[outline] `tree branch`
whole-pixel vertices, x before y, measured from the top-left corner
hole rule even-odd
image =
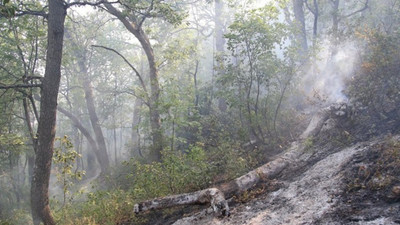
[[[66,7],[68,8],[72,6],[83,6],[87,5],[92,6],[99,6],[105,3],[111,4],[120,3],[119,0],[111,2],[105,1],[106,0],[101,0],[96,2],[82,1],[78,1],[67,4]]]
[[[343,16],[343,18],[346,18],[354,15],[367,9],[369,6],[368,7],[369,0],[366,0],[366,1],[363,8],[362,8],[347,15]]]
[[[0,89],[11,89],[24,88],[28,88],[41,87],[41,84],[17,84],[13,85],[0,85]]]
[[[315,12],[308,3],[308,1],[306,0],[305,2],[306,6],[313,15],[315,15]]]
[[[14,16],[17,17],[27,15],[40,16],[47,19],[48,15],[45,11],[46,8],[48,8],[48,6],[44,6],[46,7],[43,7],[40,11],[32,10],[28,8],[27,8],[24,10],[20,9],[19,11],[18,9]],[[22,7],[24,7],[23,5]]]
[[[3,70],[11,76],[15,78],[20,79],[20,77],[18,77],[12,73],[6,68],[1,65],[0,64],[0,69],[2,69]]]
[[[92,47],[96,47],[105,49],[111,51],[115,53],[119,56],[133,69],[141,84],[141,85],[145,92],[147,100],[149,98],[147,89],[145,85],[144,81],[141,76],[137,69],[127,60],[124,56],[114,49],[108,47],[97,45],[91,45]]]

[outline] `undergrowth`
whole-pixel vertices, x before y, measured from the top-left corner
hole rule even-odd
[[[136,216],[133,212],[133,207],[135,203],[145,200],[168,195],[194,191],[206,188],[210,186],[214,183],[233,178],[250,170],[252,165],[257,161],[253,155],[248,153],[244,153],[238,148],[233,148],[232,144],[227,143],[218,147],[205,149],[201,143],[197,143],[184,152],[174,152],[168,149],[163,151],[163,162],[154,162],[149,164],[133,159],[126,161],[113,172],[116,176],[110,175],[104,184],[96,184],[104,187],[97,191],[86,194],[86,199],[77,200],[61,210],[53,212],[55,217],[59,225],[75,224],[80,225],[87,224],[91,225],[98,224],[106,225],[110,224],[149,224],[149,216]],[[175,210],[164,210],[163,214],[173,214]]]

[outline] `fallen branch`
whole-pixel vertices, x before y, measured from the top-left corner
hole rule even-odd
[[[184,205],[188,205],[203,204],[210,203],[212,208],[213,208],[214,212],[219,212],[223,214],[221,215],[229,216],[230,212],[229,211],[229,207],[223,193],[219,189],[215,188],[207,188],[209,189],[202,190],[195,192],[176,195],[167,196],[167,197],[158,198],[140,203],[134,205],[134,212],[137,213],[153,209],[168,208],[176,206]]]

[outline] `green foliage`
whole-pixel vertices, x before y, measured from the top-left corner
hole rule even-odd
[[[174,4],[174,2],[166,2],[161,0],[157,0],[149,2],[150,1],[134,0],[124,0],[123,3],[127,6],[124,13],[133,15],[139,23],[144,18],[162,18],[173,25],[177,25],[181,24],[182,20],[187,16],[185,12],[180,9],[177,4]]]
[[[7,18],[11,18],[11,17],[15,16],[16,7],[9,1],[11,0],[2,0],[0,3],[0,17],[3,16]]]
[[[400,69],[398,65],[400,61],[400,35],[396,34],[385,34],[372,30],[368,30],[359,33],[359,37],[366,42],[366,50],[362,58],[360,69],[349,83],[348,95],[356,102],[358,102],[367,107],[370,115],[376,118],[383,119],[392,118],[394,119],[399,118],[398,115],[400,107],[400,94],[399,90],[400,84]]]
[[[81,180],[83,175],[85,175],[85,171],[73,170],[76,160],[82,156],[74,150],[73,151],[73,146],[67,136],[65,136],[61,138],[56,138],[56,142],[58,142],[58,146],[54,150],[53,160],[57,178],[57,182],[62,186],[63,194],[63,205],[68,204],[67,199],[70,192],[71,187],[74,185],[74,181]],[[72,196],[69,197],[68,201],[72,201]]]
[[[305,151],[307,151],[311,150],[314,145],[314,139],[311,135],[310,137],[306,138],[306,140],[304,140],[304,147]]]
[[[21,225],[19,224],[29,225],[33,224],[32,218],[31,217],[31,213],[29,209],[14,209],[10,215],[11,215],[8,219],[2,220],[0,220],[0,225]]]
[[[133,223],[137,224],[146,223],[145,218],[137,217],[131,212],[135,203],[157,197],[186,192],[190,192],[209,187],[213,182],[219,182],[235,178],[247,171],[253,166],[256,161],[256,157],[251,157],[238,150],[240,146],[235,146],[227,142],[216,148],[210,148],[206,150],[202,143],[198,143],[190,147],[188,151],[184,152],[178,152],[167,149],[163,151],[163,161],[149,164],[143,163],[133,159],[123,163],[124,171],[129,171],[125,179],[119,180],[114,177],[114,183],[111,190],[99,191],[87,194],[87,200],[82,203],[75,203],[73,207],[69,207],[65,212],[68,217],[60,224],[108,224]]]
[[[203,188],[209,185],[211,178],[210,169],[206,160],[207,159],[204,150],[199,146],[192,146],[186,153],[174,152],[170,150],[163,150],[163,159],[162,163],[156,162],[149,164],[144,164],[134,161],[133,163],[135,167],[134,172],[131,176],[134,180],[133,191],[138,199],[142,200],[160,196],[164,196],[169,194],[173,194],[191,191]]]
[[[17,134],[10,134],[4,133],[6,134],[0,134],[0,163],[7,161],[11,158],[20,157],[18,156],[26,150],[25,143],[26,139]],[[0,170],[1,172],[1,168],[4,168],[0,166]]]
[[[63,212],[65,216],[59,221],[59,224],[63,224],[67,225],[71,224],[82,225],[92,225],[97,224],[102,225],[123,224],[133,219],[134,215],[132,211],[134,203],[135,205],[133,192],[126,191],[119,189],[113,189],[115,190],[103,191],[98,191],[88,194],[86,202],[79,202],[74,204],[73,207],[69,207]]]
[[[296,72],[296,66],[292,50],[284,44],[286,39],[290,36],[289,28],[283,23],[279,21],[278,16],[281,10],[274,4],[267,4],[263,7],[258,9],[244,10],[235,16],[235,19],[229,27],[229,31],[225,36],[227,40],[228,50],[230,50],[232,57],[226,57],[226,64],[221,76],[218,77],[218,81],[222,86],[221,91],[217,94],[225,99],[233,112],[238,115],[241,122],[241,127],[248,127],[247,135],[260,141],[269,142],[275,142],[280,136],[279,122],[291,117],[279,118],[282,105],[292,86],[291,84]],[[270,140],[265,140],[266,135],[270,137]]]
[[[3,134],[0,134],[0,172],[7,173],[8,173],[11,168],[6,168],[9,166],[13,164],[18,160],[22,153],[24,153],[27,149],[25,145],[26,138],[24,138],[17,134],[12,134],[7,133]]]

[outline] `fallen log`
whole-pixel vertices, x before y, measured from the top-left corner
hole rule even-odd
[[[261,182],[262,182],[276,178],[291,162],[296,162],[299,157],[303,154],[305,148],[303,143],[307,138],[312,137],[318,134],[325,123],[333,113],[334,110],[338,110],[338,106],[334,105],[319,111],[315,113],[307,128],[300,137],[298,141],[293,142],[289,149],[275,159],[251,171],[240,177],[226,183],[221,184],[214,187],[194,192],[168,196],[142,202],[134,205],[134,212],[137,213],[149,210],[156,209],[166,208],[183,205],[205,204],[209,202],[214,212],[226,216],[230,216],[229,207],[226,200],[234,196],[242,193],[254,187]]]
[[[215,188],[206,189],[194,192],[168,196],[154,199],[137,204],[134,205],[134,212],[137,213],[153,209],[167,208],[176,206],[185,205],[203,204],[210,203],[212,208],[214,212],[221,212],[225,216],[229,216],[229,207],[223,193],[219,189]]]

